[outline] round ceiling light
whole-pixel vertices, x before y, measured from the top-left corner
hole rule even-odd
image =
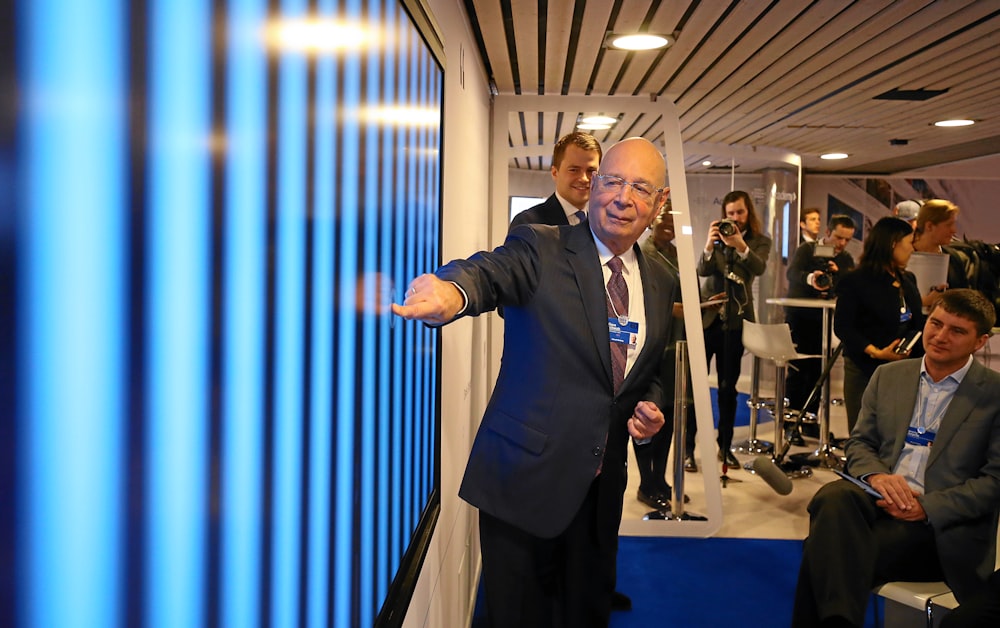
[[[702,166],[708,167],[712,165],[712,162],[708,160],[706,160],[701,163]]]
[[[633,51],[653,50],[668,47],[672,42],[672,38],[666,35],[644,34],[632,34],[624,35],[618,34],[610,36],[608,40],[610,46],[617,49]]]
[[[849,157],[849,155],[845,153],[828,153],[820,156],[821,159],[828,160],[834,160],[845,159]]]
[[[577,125],[577,129],[586,130],[606,130],[611,128],[611,124],[601,124],[585,123],[581,123]]]
[[[589,115],[580,119],[581,123],[590,124],[594,124],[613,125],[618,121],[617,118],[603,115]]]
[[[972,125],[976,122],[974,120],[966,119],[952,119],[948,120],[943,120],[935,122],[934,125],[940,127],[959,127]]]

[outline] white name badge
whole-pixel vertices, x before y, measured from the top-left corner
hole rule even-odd
[[[623,325],[618,317],[609,317],[608,322],[610,341],[613,342],[626,344],[632,348],[636,347],[637,341],[637,335],[639,330],[637,321],[627,321]]]

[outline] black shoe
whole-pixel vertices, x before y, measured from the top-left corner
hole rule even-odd
[[[637,491],[637,498],[640,502],[659,510],[666,510],[670,509],[669,499],[665,498],[662,494],[652,494],[646,493],[641,487]]]
[[[669,509],[672,498],[672,488],[670,485],[666,485],[665,490],[661,494],[661,498],[667,502]],[[690,497],[686,494],[683,495],[683,500],[685,504],[690,503]]]
[[[684,471],[689,472],[698,472],[698,468],[697,464],[693,455],[689,455],[685,457],[684,464]]]
[[[613,591],[611,599],[611,607],[612,611],[632,611],[632,603],[630,598],[626,595],[617,591]]]
[[[805,446],[806,444],[801,433],[797,430],[789,430],[785,432],[785,437],[791,445],[796,446]]]
[[[741,468],[740,463],[735,457],[731,451],[725,451],[725,459],[723,459],[723,453],[720,451],[718,455],[718,460],[725,463],[730,470],[738,470]]]

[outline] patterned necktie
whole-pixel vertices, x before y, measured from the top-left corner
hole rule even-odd
[[[616,256],[607,262],[607,266],[611,269],[612,274],[607,286],[607,313],[609,318],[616,318],[627,315],[629,303],[628,288],[622,272],[623,262]],[[627,359],[628,344],[620,342],[610,342],[614,391],[616,395],[624,378]]]
[[[577,219],[578,220],[578,224],[584,221],[587,217],[587,213],[583,210],[578,210],[578,211],[574,213],[574,215]]]

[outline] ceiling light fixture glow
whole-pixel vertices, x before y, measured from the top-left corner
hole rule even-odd
[[[580,123],[591,124],[600,124],[611,125],[615,124],[618,120],[617,118],[603,115],[588,115],[580,119]]]
[[[369,49],[379,44],[380,40],[378,33],[360,23],[329,19],[309,18],[281,19],[269,21],[265,26],[264,38],[270,47],[283,52],[294,52],[310,54],[322,54]]]
[[[940,127],[959,127],[972,125],[976,122],[974,120],[966,119],[952,119],[948,120],[943,120],[935,122],[934,125]]]
[[[702,166],[708,167],[712,165],[712,162],[708,160],[706,160],[701,163]]]
[[[585,130],[607,130],[611,128],[610,124],[579,123],[577,126],[578,129]]]
[[[673,43],[673,37],[668,35],[641,33],[634,34],[613,34],[609,35],[606,41],[610,47],[622,50],[635,51],[653,50],[665,48]]]
[[[820,156],[821,159],[828,160],[834,160],[845,159],[849,157],[849,155],[845,153],[828,153]]]

